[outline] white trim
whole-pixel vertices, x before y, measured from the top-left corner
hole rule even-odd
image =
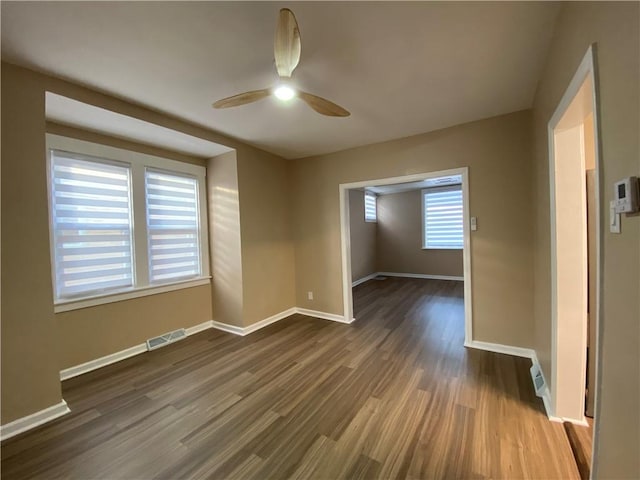
[[[380,273],[375,272],[371,274],[352,282],[352,287],[354,287],[366,282],[375,278]]]
[[[471,342],[473,338],[472,318],[471,245],[469,219],[470,219],[469,202],[468,166],[453,169],[371,180],[349,183],[339,184],[339,190],[341,250],[343,305],[343,311],[342,322],[347,323],[353,322],[353,308],[350,235],[350,220],[348,204],[348,190],[382,185],[397,184],[418,181],[445,176],[460,175],[462,179],[463,205],[463,223],[464,245],[463,254],[464,278],[465,338],[465,342]]]
[[[500,344],[478,341],[473,340],[464,344],[465,347],[477,349],[497,353],[511,355],[531,359],[535,358],[535,351],[532,349]]]
[[[143,353],[147,351],[146,343],[143,343],[90,361],[82,364],[64,369],[60,371],[60,380],[63,381],[103,367]]]
[[[139,291],[167,286],[150,284],[148,276],[148,246],[147,242],[145,173],[148,168],[164,170],[178,174],[189,174],[197,179],[199,232],[200,274],[198,278],[185,280],[189,281],[210,278],[208,228],[205,228],[208,223],[206,188],[206,168],[202,165],[196,165],[166,158],[141,153],[98,143],[47,133],[46,138],[48,204],[52,279],[54,287],[54,298],[56,294],[56,277],[54,247],[54,220],[52,211],[51,168],[51,149],[60,150],[83,156],[87,155],[103,159],[107,163],[114,161],[125,163],[130,169],[130,186],[129,191],[131,206],[132,254],[134,286],[128,289],[108,292],[101,303],[82,305],[83,300],[92,300],[98,297],[86,296],[76,299],[60,299],[55,302],[54,313],[76,309],[65,306],[79,304],[78,308],[120,300],[115,296],[124,292],[134,294]],[[65,307],[59,308],[63,303]]]
[[[557,339],[558,329],[557,306],[557,261],[555,195],[555,156],[554,131],[585,80],[590,77],[592,88],[591,104],[594,124],[595,170],[595,182],[596,260],[596,300],[595,323],[596,327],[595,407],[595,432],[592,450],[591,478],[597,478],[597,465],[596,461],[599,444],[599,410],[600,406],[598,393],[601,387],[600,373],[602,369],[601,341],[602,329],[601,319],[602,311],[602,253],[603,237],[601,207],[601,197],[603,177],[602,173],[600,135],[598,107],[598,81],[596,69],[597,65],[594,43],[587,50],[561,99],[548,124],[549,185],[550,187],[551,285],[551,381],[549,385],[549,419],[554,415],[558,404],[557,389],[558,349]],[[582,372],[586,375],[586,338],[584,338],[584,354],[580,360]],[[560,419],[581,425],[586,424],[584,418],[579,420],[567,418]],[[584,391],[571,393],[571,395],[580,395],[581,401],[584,405]],[[584,406],[580,412],[584,413]]]
[[[237,335],[242,336],[247,335],[244,332],[244,328],[212,320],[212,328]]]
[[[140,354],[144,353],[148,351],[146,343],[142,343],[120,351],[98,358],[82,364],[64,369],[60,371],[60,380],[63,381],[115,363]],[[207,329],[213,327],[212,321],[208,321],[185,329],[186,335],[189,336]]]
[[[464,276],[453,276],[439,275],[421,274],[398,272],[378,272],[376,276],[400,277],[409,278],[440,280],[460,281],[464,281]]]
[[[207,321],[202,323],[201,323],[191,327],[185,328],[186,335],[189,336],[203,331],[214,327],[212,321]]]
[[[0,426],[0,440],[3,441],[14,436],[32,429],[58,418],[70,412],[70,410],[65,400],[63,398],[59,403],[21,418],[15,420],[5,425]]]
[[[244,336],[249,334],[290,316],[296,313],[296,309],[297,308],[293,307],[284,311],[271,316],[267,318],[252,324],[244,328]]]
[[[356,319],[352,318],[348,320],[342,315],[318,311],[302,308],[296,308],[296,313],[307,316],[328,320],[345,324],[351,324]]]
[[[588,427],[589,425],[584,416],[582,419],[576,419],[565,417],[559,417],[549,414],[550,409],[551,405],[551,401],[548,389],[545,394],[542,398],[549,421],[559,423],[563,423],[568,422],[579,426]]]
[[[240,327],[216,321],[212,321],[213,328],[240,336],[245,336],[280,320],[288,317],[294,314],[298,314],[347,324],[352,323],[354,319],[348,322],[340,315],[294,307],[287,310],[245,327]]]
[[[240,336],[245,336],[285,318],[286,318],[296,313],[296,308],[293,307],[289,309],[252,324],[247,327],[240,327],[216,321],[211,322],[213,328]]]
[[[148,286],[136,288],[127,291],[88,298],[84,298],[81,300],[73,300],[58,302],[54,305],[54,313],[58,313],[111,303],[158,294],[210,284],[211,282],[211,276],[194,279],[186,280],[169,284]]]
[[[568,418],[562,418],[553,415],[551,407],[551,397],[544,373],[540,365],[535,351],[533,350],[532,365],[537,367],[542,375],[544,383],[544,387],[543,391],[536,394],[542,399],[546,414],[550,421],[560,423],[567,422],[582,426],[589,426],[586,420],[584,417],[579,420]],[[532,383],[533,381],[533,375],[532,377]],[[534,387],[535,389],[535,382]]]

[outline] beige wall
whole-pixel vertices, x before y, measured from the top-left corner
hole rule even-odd
[[[211,319],[211,288],[197,287],[54,315],[50,265],[45,157],[45,131],[68,134],[75,130],[45,122],[45,91],[49,91],[231,147],[236,149],[240,182],[250,188],[252,183],[242,171],[245,166],[261,175],[260,161],[270,166],[278,165],[278,173],[265,177],[264,188],[273,180],[278,193],[260,198],[250,192],[245,200],[248,225],[259,214],[278,224],[274,229],[286,238],[288,215],[280,210],[287,196],[282,190],[288,169],[284,160],[213,132],[83,87],[2,62],[2,278],[2,425],[60,402],[61,397],[59,370],[83,362],[135,345],[147,338],[177,327],[194,325]],[[293,246],[289,243],[288,254],[274,255],[271,248],[256,248],[255,232],[248,226],[246,256],[252,265],[242,271],[245,276],[244,302],[253,306],[245,316],[250,320],[264,318],[293,305]],[[105,136],[83,132],[85,139],[103,141]],[[266,292],[255,287],[267,277],[270,284]],[[144,153],[159,153],[154,147],[135,146]],[[197,161],[189,157],[171,154],[178,160]],[[109,139],[116,146],[122,146],[117,139]],[[257,271],[267,264],[264,275]],[[272,303],[273,292],[279,292]]]
[[[180,328],[193,326],[211,319],[211,287],[204,285],[160,294],[55,314],[55,320],[57,328],[58,352],[60,369],[68,368],[143,343],[149,338]]]
[[[626,176],[640,174],[639,121],[640,101],[640,40],[639,29],[640,7],[639,3],[577,2],[566,4],[559,17],[545,70],[540,82],[534,104],[535,167],[534,171],[535,219],[535,347],[546,376],[550,378],[550,352],[551,346],[549,174],[548,163],[547,124],[551,117],[589,45],[596,41],[598,63],[602,173],[604,177],[601,202],[604,258],[601,350],[602,358],[601,385],[596,413],[596,478],[640,478],[640,472],[640,351],[640,220],[640,216],[623,216],[620,235],[608,233],[608,203],[611,199],[613,182]]]
[[[531,144],[530,112],[519,112],[416,136],[295,161],[293,176],[294,235],[296,243],[296,276],[297,306],[337,314],[343,314],[339,206],[339,184],[469,166],[470,214],[478,217],[479,228],[471,237],[474,338],[478,340],[525,347],[532,347],[533,321],[531,313],[533,301],[532,251]],[[314,291],[314,300],[307,300],[306,291]]]
[[[240,219],[242,230],[242,277],[244,297],[243,319],[245,327],[275,314],[280,313],[295,306],[295,262],[290,212],[291,206],[291,186],[289,161],[263,152],[259,155],[249,152],[240,152],[238,158],[238,175],[240,198]]]
[[[366,222],[364,216],[364,190],[349,190],[349,197],[350,240],[351,248],[351,258],[352,282],[363,278],[376,272],[377,268],[376,254],[377,234],[378,223],[374,222]]]
[[[235,151],[214,158],[208,161],[209,214],[212,252],[214,320],[244,328],[295,306],[294,257],[290,212],[290,184],[289,163],[285,160],[268,154],[256,155],[246,151],[241,158]]]
[[[2,185],[1,191],[2,299],[1,376],[2,386],[1,418],[2,424],[58,403],[61,398],[58,352],[58,333],[53,312],[53,298],[50,263],[45,152],[44,96],[38,79],[7,68],[2,64],[2,121],[1,125]]]
[[[420,190],[378,196],[378,235],[377,256],[379,271],[386,272],[409,273],[463,277],[463,250],[437,249],[422,249],[423,236],[422,231],[422,199]]]
[[[55,320],[58,330],[59,346],[58,348],[60,369],[68,368],[130,347],[142,343],[151,337],[180,328],[193,326],[211,319],[211,291],[207,285],[177,291],[61,313],[55,314]],[[103,144],[151,155],[155,155],[198,165],[204,165],[204,160],[169,151],[63,125],[46,122],[46,132]]]
[[[241,235],[236,151],[220,155],[208,160],[207,165],[207,182],[209,229],[211,271],[213,278],[212,287],[213,319],[220,322],[239,327],[243,327],[243,293]]]

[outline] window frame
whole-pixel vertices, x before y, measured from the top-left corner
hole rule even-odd
[[[420,201],[421,199],[421,211],[422,233],[422,250],[464,250],[465,234],[464,223],[465,225],[464,204],[464,193],[462,184],[456,184],[452,185],[448,185],[425,188],[421,190]],[[462,229],[461,238],[461,246],[447,246],[431,247],[427,246],[426,216],[425,205],[425,198],[428,193],[445,192],[447,191],[460,191],[461,193],[460,203],[462,210],[462,217],[460,224]]]
[[[377,199],[378,195],[373,192],[368,191],[364,190],[364,202],[363,200],[364,207],[364,219],[366,223],[377,223]],[[367,217],[367,197],[374,198],[374,217],[375,218],[371,219]]]
[[[196,206],[196,215],[200,220],[201,210],[201,205],[199,200],[201,187],[197,177],[189,173],[170,171],[165,169],[161,169],[151,166],[145,166],[144,172],[145,174],[145,226],[147,230],[146,242],[148,258],[151,253],[151,237],[149,234],[149,219],[148,215],[149,211],[147,173],[153,173],[170,176],[179,177],[196,181],[195,186],[196,196],[198,199]],[[193,275],[182,277],[176,280],[151,281],[152,271],[152,263],[148,259],[148,264],[149,286],[156,286],[165,285],[194,278],[199,278],[202,273],[202,226],[201,221],[198,221],[196,234],[199,247],[198,255],[199,266],[200,272]]]
[[[54,312],[61,312],[103,304],[200,285],[210,284],[210,271],[208,233],[206,188],[206,168],[202,166],[110,146],[53,134],[46,134],[46,148],[48,207],[52,282],[54,295]],[[57,298],[55,247],[54,214],[52,208],[52,149],[72,154],[80,160],[97,161],[97,163],[127,165],[130,169],[130,192],[132,244],[133,286],[119,289],[112,289],[75,297]],[[149,280],[149,266],[147,244],[147,234],[145,173],[148,169],[197,178],[199,229],[200,276],[160,284],[152,284]]]

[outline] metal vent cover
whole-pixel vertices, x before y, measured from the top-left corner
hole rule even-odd
[[[161,336],[151,338],[146,341],[148,351],[153,350],[182,339],[186,337],[186,332],[184,328],[161,335]]]
[[[539,364],[535,363],[531,368],[530,371],[533,382],[536,395],[539,397],[543,396],[546,386],[544,377],[540,368]]]

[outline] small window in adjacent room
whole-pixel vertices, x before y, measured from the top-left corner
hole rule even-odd
[[[423,224],[423,249],[462,249],[464,244],[463,239],[463,206],[461,185],[453,185],[451,186],[439,187],[422,190]]]
[[[375,193],[366,191],[364,196],[365,216],[365,222],[377,222],[377,197]]]

